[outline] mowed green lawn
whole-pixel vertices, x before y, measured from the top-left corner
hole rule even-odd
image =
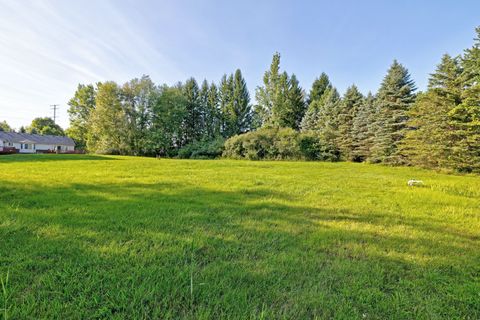
[[[0,157],[0,274],[5,288],[0,293],[0,318],[17,319],[177,319],[181,318],[202,319],[332,319],[480,319],[480,177],[445,175],[413,168],[395,168],[373,165],[345,163],[160,160],[147,158],[70,155],[14,155]],[[425,187],[407,187],[406,181],[413,178],[425,180]]]

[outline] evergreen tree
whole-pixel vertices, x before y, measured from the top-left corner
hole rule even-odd
[[[339,137],[337,144],[343,158],[347,160],[353,160],[354,138],[353,124],[358,112],[362,107],[364,100],[363,96],[354,84],[347,89],[341,102],[339,105],[338,124],[338,133]]]
[[[243,77],[241,72],[238,68],[234,74],[233,81],[233,109],[229,110],[229,114],[227,116],[229,119],[228,123],[230,124],[230,130],[231,135],[239,134],[245,132],[249,130],[251,126],[251,113],[250,98],[246,82]]]
[[[200,108],[199,109],[201,113],[201,126],[203,127],[202,138],[208,138],[212,137],[211,132],[212,131],[211,127],[212,123],[210,117],[210,112],[208,99],[210,88],[207,80],[205,78],[201,85],[199,93],[199,104]]]
[[[184,134],[183,145],[188,144],[195,141],[200,140],[203,134],[203,123],[202,119],[203,111],[201,108],[198,84],[194,78],[189,78],[185,83],[183,87],[183,93],[185,97],[186,103],[186,116],[183,127],[184,127]]]
[[[395,60],[389,69],[382,83],[378,93],[376,101],[377,107],[377,115],[376,124],[377,130],[375,133],[374,144],[372,148],[370,161],[375,162],[383,162],[397,164],[401,163],[405,161],[403,157],[399,152],[398,145],[405,135],[406,131],[406,125],[408,118],[408,112],[415,99],[414,91],[416,90],[414,83],[410,76],[407,69]]]
[[[453,151],[452,158],[456,165],[458,170],[467,172],[474,171],[480,171],[480,26],[475,29],[477,34],[473,46],[465,51],[464,55],[461,61],[462,73],[460,77],[463,90],[461,94],[461,103],[449,112],[454,128],[454,136],[456,143],[455,147]]]
[[[312,101],[321,100],[325,92],[332,87],[328,76],[324,73],[322,73],[319,78],[315,79],[313,83],[307,101],[308,106]]]
[[[370,149],[372,145],[373,133],[371,125],[373,124],[375,117],[375,97],[369,92],[366,98],[361,103],[354,119],[353,118],[352,132],[353,140],[351,161],[361,162],[364,161],[370,156]]]
[[[316,126],[318,115],[319,110],[325,102],[326,98],[333,88],[328,77],[325,73],[322,73],[320,77],[315,80],[310,91],[309,97],[307,101],[308,105],[300,124],[301,129],[305,131],[309,130],[313,130]]]
[[[229,137],[231,134],[231,120],[229,116],[234,108],[233,104],[234,104],[233,98],[234,94],[234,82],[233,75],[227,76],[226,74],[222,76],[219,87],[219,96],[218,98],[219,102],[220,114],[221,132],[223,137]]]
[[[89,119],[89,130],[87,140],[87,146],[90,151],[98,153],[125,154],[130,154],[131,150],[128,138],[128,123],[126,113],[122,106],[122,97],[121,88],[114,82],[106,82],[98,86],[96,100],[96,108],[92,110]]]
[[[221,116],[219,108],[219,95],[218,90],[216,85],[212,82],[210,85],[207,98],[207,117],[206,122],[208,130],[208,136],[213,138],[214,137],[220,136],[221,132]]]
[[[451,163],[452,157],[452,151],[456,149],[454,131],[449,114],[461,101],[461,86],[460,82],[461,68],[457,58],[453,58],[448,55],[444,55],[441,62],[437,67],[436,72],[430,76],[428,90],[424,93],[419,95],[415,103],[409,113],[410,119],[408,124],[411,129],[407,133],[405,138],[401,145],[403,154],[407,156],[410,163],[415,165],[432,168],[454,168],[455,164]]]
[[[305,95],[303,90],[300,86],[295,74],[292,74],[289,82],[288,95],[289,107],[291,111],[291,115],[288,117],[289,121],[288,126],[296,130],[300,130],[301,123],[306,111]]]
[[[85,85],[79,84],[73,98],[70,99],[68,103],[69,107],[68,111],[70,123],[70,127],[66,131],[67,135],[73,139],[76,143],[76,149],[85,149],[87,145],[87,139],[89,128],[89,119],[91,112],[95,109],[96,89],[93,85]]]
[[[256,95],[258,104],[255,109],[256,116],[260,125],[265,125],[273,127],[288,127],[298,129],[305,112],[304,94],[295,75],[290,78],[286,72],[280,73],[280,56],[277,52],[273,57],[271,65],[269,70],[265,72],[264,79],[264,85],[257,88]]]
[[[326,140],[331,141],[334,145],[338,138],[339,118],[341,102],[340,96],[336,88],[331,87],[325,94],[323,101],[319,101],[321,104],[318,109],[315,125],[313,129],[319,132],[320,136],[324,137]]]

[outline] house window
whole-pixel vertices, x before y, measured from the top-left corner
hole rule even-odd
[[[24,149],[29,149],[29,144],[24,144]]]

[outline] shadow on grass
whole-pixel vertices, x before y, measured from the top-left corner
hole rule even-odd
[[[337,317],[361,318],[365,313],[374,318],[452,318],[466,316],[477,318],[480,314],[480,308],[476,301],[480,285],[478,280],[480,255],[478,237],[445,230],[439,221],[413,218],[400,221],[379,212],[359,212],[329,208],[315,208],[298,205],[294,196],[260,186],[235,192],[219,191],[186,184],[164,182],[153,184],[71,184],[68,188],[4,183],[0,186],[0,273],[11,269],[12,297],[14,303],[10,309],[12,317],[62,318],[255,318],[263,316],[274,318],[330,318]],[[403,233],[394,230],[395,226],[406,227]]]
[[[10,155],[0,155],[0,163],[6,163],[29,162],[42,162],[59,161],[82,160],[116,160],[120,160],[117,156],[117,158],[108,157],[99,155],[79,154],[12,154]]]

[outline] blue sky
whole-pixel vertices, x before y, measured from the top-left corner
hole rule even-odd
[[[0,120],[7,120],[14,128],[29,124],[34,117],[52,115],[50,104],[60,104],[59,124],[68,127],[67,102],[72,97],[78,83],[94,83],[98,81],[113,80],[121,83],[146,73],[157,83],[172,84],[192,76],[200,80],[218,81],[223,74],[240,68],[245,76],[252,96],[276,50],[282,54],[281,68],[296,75],[307,92],[313,80],[322,72],[326,72],[336,87],[342,92],[353,82],[364,92],[376,91],[388,67],[395,58],[406,66],[420,89],[425,89],[428,77],[444,53],[459,54],[473,43],[474,27],[480,24],[480,1],[261,1],[193,1],[178,0],[138,1],[107,0],[57,1],[0,0]]]

